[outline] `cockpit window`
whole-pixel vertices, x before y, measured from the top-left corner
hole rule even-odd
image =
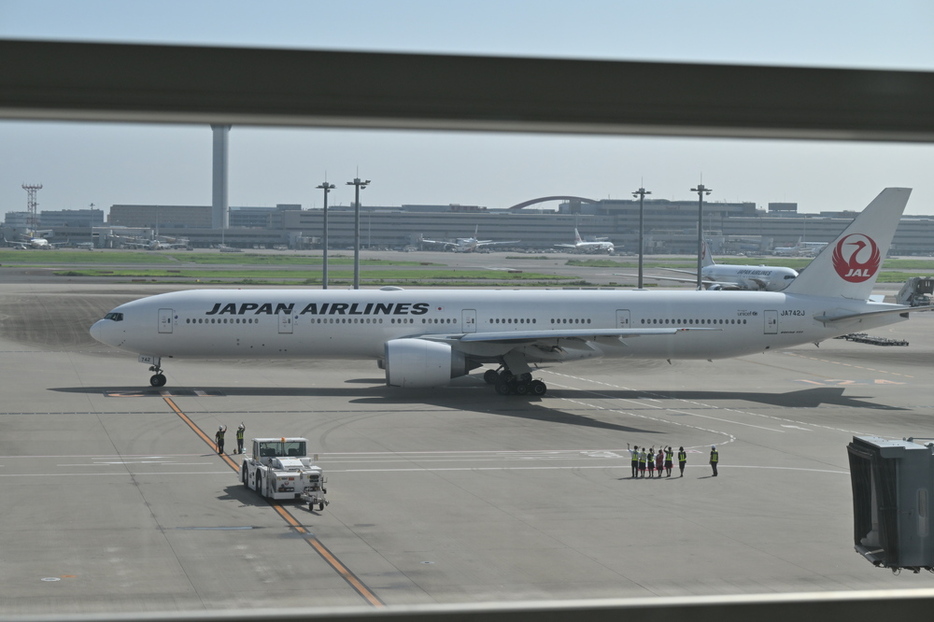
[[[118,313],[112,312],[105,315],[104,318],[105,319],[116,321],[123,321],[123,313]]]

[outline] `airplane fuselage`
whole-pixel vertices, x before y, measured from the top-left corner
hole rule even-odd
[[[702,267],[702,275],[704,279],[720,282],[734,282],[739,288],[753,290],[780,291],[786,288],[797,275],[796,271],[790,268],[780,267],[717,264]]]
[[[816,317],[824,313],[861,312],[892,307],[877,303],[792,295],[776,292],[619,291],[407,290],[320,290],[274,289],[266,290],[195,290],[163,294],[120,305],[90,329],[97,340],[131,352],[162,357],[382,358],[386,342],[398,339],[494,332],[505,338],[523,331],[680,328],[675,334],[625,337],[603,337],[574,346],[566,337],[551,350],[540,344],[524,352],[530,362],[562,361],[600,356],[657,359],[712,359],[733,357],[822,340],[850,332],[893,323],[904,319],[897,315],[862,317],[858,323],[825,327]],[[470,354],[478,361],[496,359],[488,345],[477,343]]]

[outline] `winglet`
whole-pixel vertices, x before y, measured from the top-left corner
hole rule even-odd
[[[830,243],[784,291],[788,294],[802,294],[863,300],[868,300],[890,246],[901,217],[911,192],[911,188],[885,188],[836,239]]]

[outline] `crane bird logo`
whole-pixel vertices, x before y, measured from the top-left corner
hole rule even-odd
[[[851,234],[840,240],[833,250],[832,261],[835,270],[841,278],[852,283],[861,283],[871,278],[878,270],[881,264],[881,255],[877,245],[873,239],[863,234]]]

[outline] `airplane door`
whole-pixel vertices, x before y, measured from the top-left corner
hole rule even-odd
[[[617,319],[617,328],[630,328],[630,311],[623,309],[619,309],[616,311]]]
[[[279,334],[293,334],[293,319],[291,314],[278,314],[278,330]]]
[[[467,332],[476,332],[476,310],[472,309],[464,309],[462,312],[462,331]]]
[[[778,330],[778,312],[774,310],[766,310],[764,313],[764,318],[765,322],[764,329],[764,334],[777,334]]]
[[[173,333],[174,319],[174,309],[158,309],[158,333],[168,334]]]

